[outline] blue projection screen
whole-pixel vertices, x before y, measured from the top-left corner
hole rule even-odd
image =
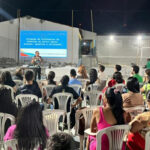
[[[67,31],[26,31],[22,30],[21,32],[20,30],[20,57],[32,57],[35,55],[35,51],[39,51],[41,57],[56,58],[66,58],[67,56]]]

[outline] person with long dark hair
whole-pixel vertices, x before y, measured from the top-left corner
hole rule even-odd
[[[86,89],[89,85],[94,84],[100,84],[99,77],[98,79],[98,74],[96,69],[92,68],[91,70],[90,68],[89,77],[89,81],[87,81],[86,85]]]
[[[122,94],[123,102],[123,107],[132,107],[140,105],[144,105],[144,100],[142,94],[140,94],[140,86],[138,81],[137,78],[133,77],[129,77],[127,83],[127,85],[128,93]]]
[[[16,118],[17,116],[18,110],[16,106],[12,101],[11,92],[10,90],[3,87],[1,87],[0,90],[0,113],[6,113],[12,115]],[[5,124],[4,134],[5,132],[6,134],[6,132],[8,128],[11,124],[9,119],[8,119]]]
[[[130,121],[131,118],[129,114],[124,111],[123,108],[122,98],[120,93],[117,89],[113,88],[108,88],[106,91],[104,98],[104,106],[106,107],[98,107],[93,113],[92,119],[91,122],[91,132],[96,132],[105,128],[110,127],[114,125],[119,125],[124,124]],[[89,147],[89,150],[96,150],[96,137],[92,136],[89,136],[87,146],[88,149]],[[102,148],[103,150],[107,150],[109,145],[108,141],[108,137],[106,135],[102,140]]]
[[[11,73],[8,71],[4,71],[3,73],[2,71],[0,82],[0,84],[7,85],[13,88],[15,93],[16,91],[16,84],[12,79]]]
[[[42,150],[47,147],[46,146],[47,140],[49,136],[49,132],[48,131],[45,127],[43,123],[42,109],[41,108],[39,103],[37,102],[33,102],[23,108],[22,109],[18,116],[16,125],[13,125],[8,129],[6,134],[4,138],[4,141],[10,140],[15,138],[18,142],[18,148],[21,150],[32,150],[39,145],[39,149]]]

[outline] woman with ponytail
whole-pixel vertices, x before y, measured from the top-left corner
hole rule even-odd
[[[96,132],[105,128],[110,127],[114,125],[119,125],[124,124],[130,122],[131,118],[130,115],[123,110],[122,98],[120,93],[117,89],[113,88],[108,88],[106,91],[104,98],[104,106],[106,107],[98,107],[93,113],[92,119],[91,122],[91,132]],[[96,150],[96,137],[92,136],[89,136],[87,144],[87,149],[90,150]],[[108,138],[105,134],[102,138],[102,148],[103,150],[107,150],[109,149],[109,145]]]

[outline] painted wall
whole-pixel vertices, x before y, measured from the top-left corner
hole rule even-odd
[[[146,61],[146,58],[150,57],[150,36],[143,36],[141,40],[139,40],[138,41],[137,36],[114,36],[114,40],[113,38],[111,41],[110,36],[97,36],[97,53],[98,59],[100,63],[109,64],[114,64],[121,63],[119,64],[129,65],[132,63],[137,63],[140,65],[145,65]]]
[[[58,30],[64,30],[68,32],[68,57],[66,58],[48,58],[44,59],[44,61],[57,62],[64,62],[76,64],[78,63],[79,49],[79,32],[78,28],[73,28],[68,26],[55,23],[47,21],[42,21],[42,24],[40,19],[37,19],[32,17],[29,19],[26,18],[28,17],[22,17],[20,23],[20,30]],[[18,44],[17,40],[18,36],[18,19],[16,19],[12,21],[8,21],[0,23],[0,54],[1,52],[0,58],[4,57],[7,58],[12,58],[17,61],[18,49]],[[23,63],[29,63],[31,60],[31,58],[20,58],[20,62]]]

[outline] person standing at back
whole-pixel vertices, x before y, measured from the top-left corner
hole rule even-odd
[[[139,83],[143,83],[143,79],[142,76],[139,75],[139,66],[134,65],[133,67],[132,65],[132,71],[131,72],[132,76],[138,79]]]
[[[35,74],[35,81],[37,77],[38,74],[38,78],[40,81],[41,77],[41,67],[40,66],[42,62],[42,59],[39,53],[39,51],[37,51],[36,50],[35,55],[32,59],[31,63],[35,66],[34,70]]]

